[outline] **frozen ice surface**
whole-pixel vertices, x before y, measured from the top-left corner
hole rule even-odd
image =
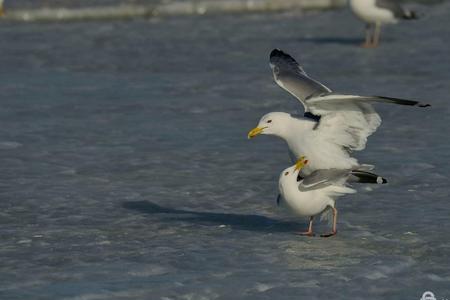
[[[362,38],[363,26],[345,10],[308,14],[302,17],[292,14],[236,15],[109,23],[27,24],[0,24],[0,161],[0,299],[294,299],[419,299],[425,290],[433,291],[439,299],[450,297],[449,115],[450,67],[448,40],[450,33],[450,4],[427,7],[419,7],[426,15],[422,20],[384,28],[381,47],[370,51],[355,46]],[[385,123],[369,141],[367,151],[357,154],[362,162],[377,164],[377,172],[390,179],[390,185],[361,189],[358,194],[339,199],[339,236],[328,239],[299,237],[293,233],[306,227],[306,222],[275,206],[278,173],[289,164],[286,146],[278,139],[263,136],[249,142],[245,135],[265,112],[296,110],[300,105],[272,81],[267,55],[276,46],[303,60],[307,72],[339,91],[419,99],[433,104],[430,109],[377,105]]]

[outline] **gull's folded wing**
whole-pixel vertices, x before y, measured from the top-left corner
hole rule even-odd
[[[299,182],[299,190],[303,192],[304,191],[309,191],[319,189],[335,184],[343,184],[346,180],[350,174],[351,170],[331,169],[321,169],[313,172],[308,176]]]
[[[331,90],[319,82],[309,77],[300,65],[289,55],[278,49],[274,49],[270,54],[270,66],[271,66],[274,78],[277,84],[298,99],[304,106],[306,112],[309,109],[304,101],[308,98],[331,92]]]

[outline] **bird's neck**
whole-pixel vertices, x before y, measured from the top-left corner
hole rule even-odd
[[[304,135],[305,132],[313,129],[317,122],[307,119],[303,119],[291,118],[288,122],[281,134],[280,136],[285,139],[294,140],[295,140]]]
[[[292,192],[296,193],[298,188],[297,177],[298,174],[295,172],[294,174],[290,174],[288,178],[286,178],[286,180],[284,184],[285,193],[292,193]]]

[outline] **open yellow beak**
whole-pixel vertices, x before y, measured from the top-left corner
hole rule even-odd
[[[263,131],[266,127],[257,127],[255,128],[250,131],[249,131],[248,135],[248,139],[254,138],[256,136],[262,133]]]
[[[300,171],[308,162],[308,160],[304,157],[306,156],[302,156],[296,161],[295,166],[295,171]]]

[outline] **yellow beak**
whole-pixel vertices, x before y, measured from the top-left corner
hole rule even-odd
[[[248,139],[254,138],[256,136],[262,133],[265,128],[268,128],[266,127],[257,127],[255,128],[250,131],[249,131],[248,135]]]
[[[297,161],[295,164],[295,171],[300,171],[308,162],[308,160],[304,157],[306,156],[301,156]]]

